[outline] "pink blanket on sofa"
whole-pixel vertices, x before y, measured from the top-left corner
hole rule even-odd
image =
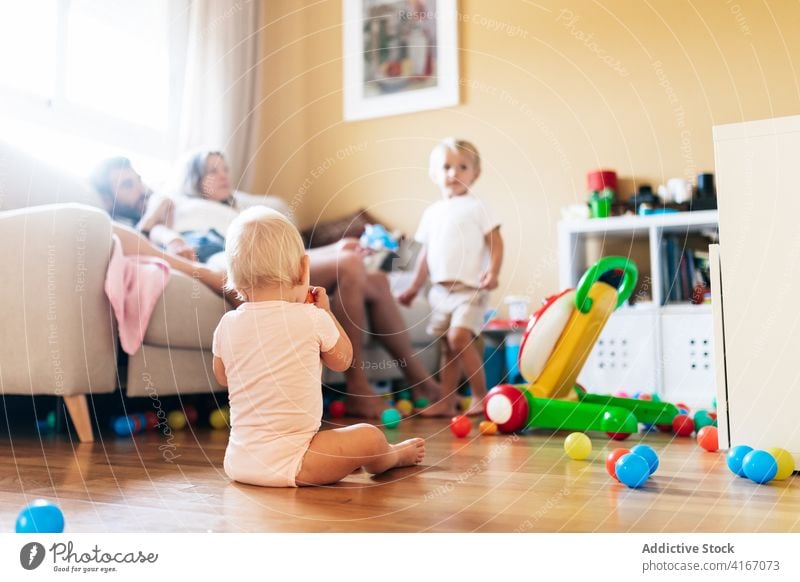
[[[105,283],[105,291],[116,317],[121,345],[124,351],[130,355],[134,354],[141,346],[152,312],[170,277],[170,269],[166,262],[156,257],[124,256],[118,237],[114,236],[111,259],[108,266]]]

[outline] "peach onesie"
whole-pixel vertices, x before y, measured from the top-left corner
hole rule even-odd
[[[339,332],[330,314],[314,305],[280,301],[247,302],[224,315],[215,331],[212,346],[213,354],[223,360],[228,381],[231,431],[224,459],[224,470],[231,479],[253,485],[280,487],[296,487],[295,479],[309,445],[321,425],[322,410],[321,375],[322,371],[321,352],[332,350],[339,338]]]

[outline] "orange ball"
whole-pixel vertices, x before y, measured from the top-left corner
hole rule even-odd
[[[479,425],[479,431],[484,435],[493,435],[497,434],[498,430],[497,426],[494,422],[486,420],[488,421],[482,421]]]
[[[717,451],[719,447],[718,442],[718,431],[717,427],[711,426],[704,426],[697,434],[697,441],[700,446],[707,451],[712,452]]]
[[[631,452],[629,448],[619,448],[609,453],[606,459],[606,469],[610,476],[619,481],[619,480],[616,474],[615,466],[618,459],[622,457],[622,456]]]

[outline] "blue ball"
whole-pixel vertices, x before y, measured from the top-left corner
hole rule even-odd
[[[132,418],[128,416],[122,416],[115,419],[113,423],[113,429],[115,433],[119,436],[127,436],[131,435],[134,431],[134,422]]]
[[[639,444],[631,448],[631,453],[638,455],[645,459],[648,464],[650,475],[654,474],[659,466],[659,459],[657,453],[651,446],[644,444]]]
[[[742,462],[742,468],[746,477],[757,483],[762,484],[769,482],[774,478],[777,472],[777,461],[771,454],[766,451],[760,450],[754,450],[746,454]]]
[[[64,528],[64,518],[62,513],[58,506],[44,499],[37,499],[30,504],[24,507],[17,517],[15,531],[18,533],[62,533]]]
[[[744,457],[754,449],[746,445],[739,445],[730,449],[727,454],[726,461],[728,468],[735,474],[742,477],[746,477],[742,467]]]
[[[644,485],[649,477],[650,473],[648,463],[644,457],[629,452],[616,461],[615,468],[616,474],[619,480],[630,488],[638,488]]]

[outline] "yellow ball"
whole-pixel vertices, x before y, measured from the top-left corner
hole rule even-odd
[[[776,459],[778,465],[777,472],[774,478],[776,480],[784,480],[791,476],[795,469],[795,465],[793,457],[789,452],[781,448],[774,447],[766,450]]]
[[[212,411],[209,417],[209,423],[213,429],[219,430],[227,428],[229,425],[229,418],[230,416],[229,409],[226,407],[220,409],[216,409]]]
[[[471,396],[467,396],[463,398],[462,398],[460,402],[460,407],[462,411],[465,411],[469,409],[472,404],[472,398]]]
[[[403,399],[396,402],[396,408],[403,416],[407,416],[411,414],[413,410],[413,404],[410,400]]]
[[[575,432],[567,436],[564,442],[564,448],[567,455],[574,460],[582,460],[588,457],[592,449],[592,444],[590,439],[583,433]]]
[[[175,410],[168,413],[167,418],[167,423],[172,430],[178,431],[182,430],[186,427],[187,421],[185,414],[180,410]]]
[[[486,435],[493,435],[497,434],[498,430],[497,426],[494,422],[488,421],[482,421],[479,425],[479,430],[481,434]]]

